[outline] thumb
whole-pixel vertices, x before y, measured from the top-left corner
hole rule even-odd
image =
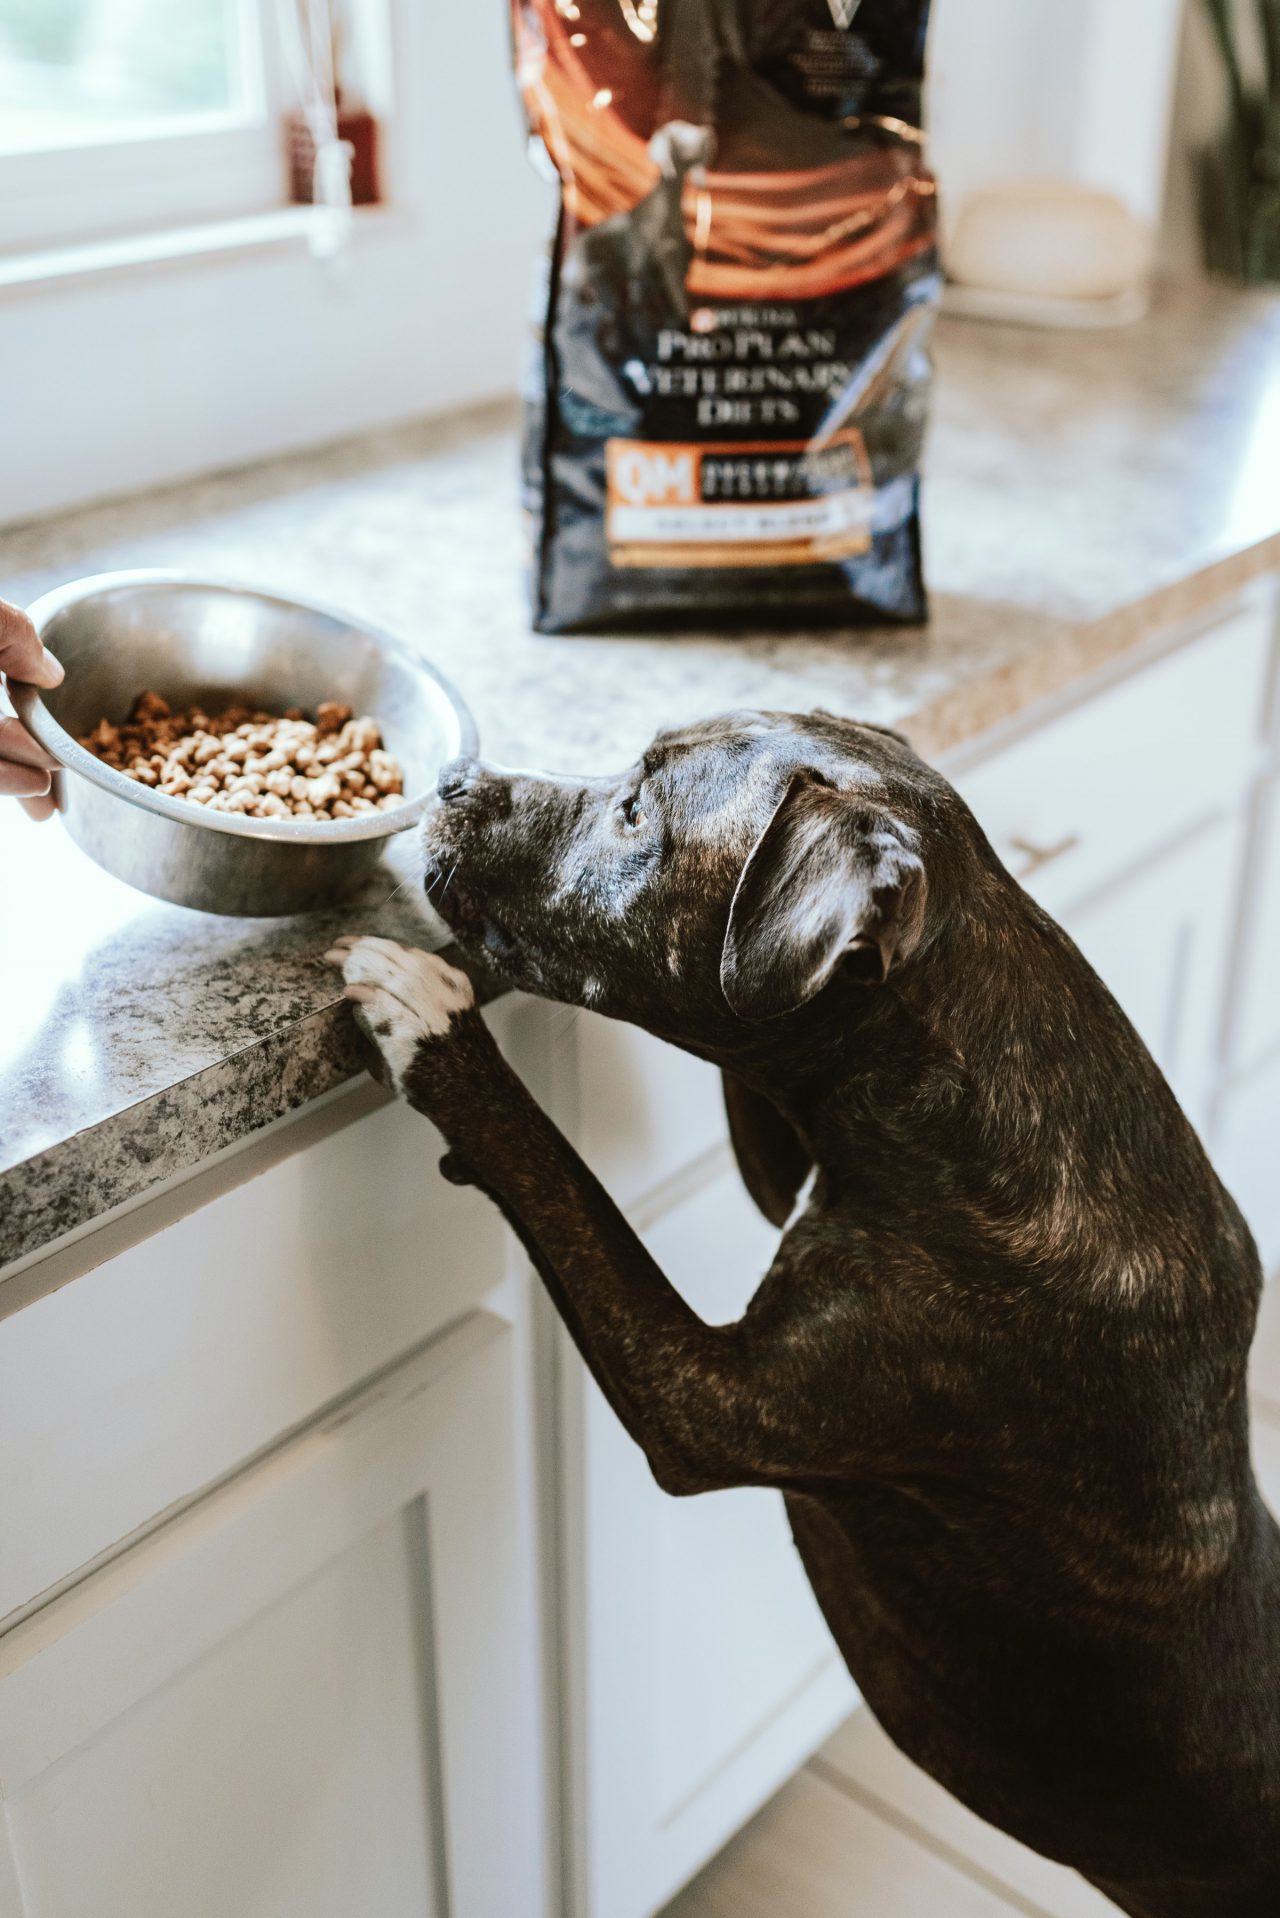
[[[23,674],[14,674],[15,677],[25,677],[29,682],[45,689],[51,689],[61,684],[65,677],[65,669],[52,652],[41,646],[33,669],[27,671]]]
[[[44,648],[37,632],[27,615],[16,607],[0,600],[0,674],[48,689],[58,686],[65,676],[60,662]]]

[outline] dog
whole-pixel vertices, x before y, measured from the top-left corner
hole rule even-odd
[[[367,937],[341,941],[332,954],[394,1086],[445,1135],[445,1176],[489,1193],[519,1235],[594,1377],[668,1493],[681,1496],[750,1483],[782,1490],[795,1542],[828,1624],[872,1712],[900,1748],[980,1816],[1085,1877],[1133,1918],[1274,1918],[1280,1911],[1280,1533],[1259,1497],[1250,1465],[1245,1371],[1262,1280],[1252,1238],[1147,1050],[1069,938],[1012,880],[956,791],[894,732],[833,716],[742,713],[664,733],[623,777],[580,781],[507,772],[467,759],[446,766],[423,835],[427,892],[467,956],[528,991],[630,1021],[722,1068],[732,1141],[748,1190],[785,1236],[741,1321],[707,1326],[679,1297],[600,1185],[506,1065],[479,1016],[468,976],[438,957]]]

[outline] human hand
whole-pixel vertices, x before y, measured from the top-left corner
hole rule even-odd
[[[16,796],[33,819],[45,819],[55,810],[51,790],[51,773],[57,764],[14,717],[0,713],[0,795]],[[65,672],[53,655],[44,649],[32,623],[22,611],[0,599],[0,692],[9,677],[49,689],[62,682]]]

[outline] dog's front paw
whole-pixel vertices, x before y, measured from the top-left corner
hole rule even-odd
[[[446,1039],[459,1016],[475,1006],[474,988],[466,975],[434,954],[374,936],[351,935],[338,939],[324,957],[342,970],[346,984],[345,996],[355,1004],[358,1021],[381,1053],[392,1088],[404,1097],[406,1076],[422,1048]]]

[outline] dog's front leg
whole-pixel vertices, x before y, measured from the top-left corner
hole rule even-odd
[[[389,1083],[439,1128],[451,1148],[441,1169],[453,1182],[474,1184],[496,1201],[527,1249],[588,1366],[665,1490],[683,1494],[731,1484],[776,1481],[787,1474],[766,1426],[746,1327],[709,1327],[681,1299],[602,1187],[506,1063],[477,1011],[470,980],[437,956],[374,937],[340,940],[328,957],[341,966],[362,1025],[379,1050]]]

